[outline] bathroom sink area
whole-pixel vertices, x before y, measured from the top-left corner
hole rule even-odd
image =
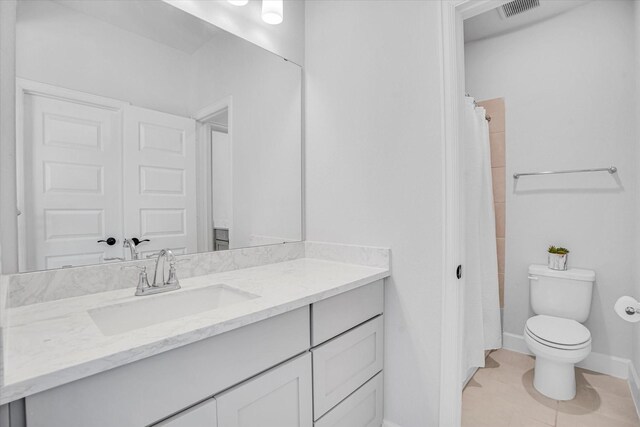
[[[89,314],[95,324],[105,336],[111,336],[200,313],[225,307],[257,298],[260,296],[237,289],[224,284],[220,284],[197,289],[167,293],[150,296],[139,297],[135,300],[124,303],[111,305],[89,310]]]
[[[122,289],[102,289],[98,292],[10,308],[6,314],[9,327],[2,330],[5,381],[0,388],[0,405],[48,392],[57,393],[61,386],[74,383],[84,388],[82,380],[90,376],[111,379],[109,371],[132,372],[117,376],[129,383],[102,389],[103,397],[85,393],[90,400],[106,401],[116,394],[120,402],[132,402],[136,409],[95,413],[91,404],[77,403],[75,407],[90,408],[85,413],[91,420],[59,420],[54,425],[85,425],[108,427],[118,425],[150,425],[218,390],[210,390],[223,377],[225,389],[310,348],[310,306],[359,289],[365,284],[378,283],[390,274],[388,268],[333,262],[308,257],[282,262],[281,254],[273,253],[274,261],[267,264],[182,278],[182,289],[135,297],[133,283]],[[167,405],[174,399],[155,400],[154,414],[142,414],[134,396],[148,394],[148,380],[138,384],[140,368],[145,359],[165,353],[165,365],[151,376],[168,380],[189,378],[186,388],[176,391],[180,383],[162,386],[175,392],[176,397],[187,393],[190,397],[175,402],[176,407]],[[247,263],[247,256],[264,259],[265,249],[236,251],[223,257],[217,252],[211,252],[214,261],[205,260],[204,265],[220,265],[219,261]],[[241,366],[246,358],[263,361],[258,370],[244,371],[228,380],[226,360]],[[29,427],[52,426],[51,413],[38,411],[43,418]],[[381,249],[373,254],[377,258],[389,259],[389,249]],[[205,364],[201,366],[182,362],[182,357],[192,357]],[[164,371],[176,368],[189,370],[177,375],[164,375]],[[317,250],[325,253],[334,246],[317,244]],[[78,278],[71,276],[70,284],[88,276],[84,269]],[[130,414],[148,418],[130,421]],[[349,311],[354,311],[359,304],[352,303]],[[192,382],[196,377],[201,385],[195,386]],[[218,366],[221,370],[210,370],[211,366]],[[357,254],[364,250],[355,246]],[[228,356],[233,350],[237,356]],[[48,274],[61,274],[57,270]],[[77,417],[75,411],[68,416]],[[90,267],[101,270],[103,266]]]

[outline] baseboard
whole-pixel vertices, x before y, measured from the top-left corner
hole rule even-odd
[[[399,425],[391,422],[387,420],[384,420],[382,426],[383,427],[400,427]]]
[[[522,335],[513,334],[511,333],[503,332],[503,348],[512,351],[525,354],[532,354],[529,350],[526,344]]]
[[[614,356],[593,352],[583,361],[576,365],[585,369],[623,379],[629,379],[629,372],[630,360]],[[503,335],[503,348],[509,350],[525,354],[532,354],[529,350],[522,335],[513,334],[504,332]]]
[[[637,412],[640,418],[640,378],[638,377],[638,373],[635,368],[633,363],[629,363],[629,373],[628,377],[629,385],[632,396]]]
[[[592,352],[584,361],[577,364],[577,366],[585,369],[623,379],[629,379],[629,367],[631,363],[629,359],[622,358],[605,354]]]

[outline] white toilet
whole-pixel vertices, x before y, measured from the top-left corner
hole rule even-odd
[[[555,400],[572,400],[576,395],[575,373],[575,364],[585,359],[591,351],[591,333],[582,323],[589,317],[595,272],[590,270],[572,269],[565,271],[556,271],[542,265],[530,265],[529,270],[530,300],[533,311],[536,315],[527,320],[524,332],[524,339],[529,349],[535,355],[534,386],[541,393]]]

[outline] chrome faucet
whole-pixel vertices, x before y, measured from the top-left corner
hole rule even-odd
[[[128,239],[130,238],[125,238],[123,242],[123,246],[124,248],[128,248],[130,251],[130,260],[138,260],[140,259],[140,255],[137,249],[137,247],[140,243],[145,242],[149,242],[149,239],[139,240],[140,239],[133,237],[135,238]]]
[[[179,283],[175,274],[175,256],[170,249],[162,249],[157,253],[149,255],[148,258],[157,257],[156,260],[155,269],[153,279],[151,286],[155,287],[176,286],[175,289],[180,289]],[[170,264],[169,273],[169,277],[165,282],[165,275],[164,268],[165,260],[168,260]],[[158,268],[160,264],[161,258],[163,262],[162,265],[162,280],[159,284],[157,281],[158,277]]]
[[[146,267],[136,266],[127,266],[122,268],[136,268],[140,269],[138,284],[135,295],[140,296],[149,295],[176,290],[181,288],[176,273],[176,267],[177,261],[172,251],[168,249],[163,249],[159,252],[148,256],[148,258],[156,257],[155,269],[152,282],[150,284],[147,277]],[[168,277],[165,281],[165,260],[169,262],[169,270]],[[162,280],[158,282],[159,276],[158,271],[158,267],[162,268]],[[160,267],[160,262],[161,258],[163,262]],[[179,261],[187,261],[186,259]]]
[[[139,254],[137,250],[136,246],[131,239],[125,238],[123,243],[123,247],[125,248],[129,248],[131,257],[129,258],[132,260],[138,260],[139,258]]]

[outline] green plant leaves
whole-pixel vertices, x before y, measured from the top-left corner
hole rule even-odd
[[[570,252],[567,248],[561,247],[557,247],[552,245],[548,247],[548,252],[554,254],[565,255],[569,253]]]

